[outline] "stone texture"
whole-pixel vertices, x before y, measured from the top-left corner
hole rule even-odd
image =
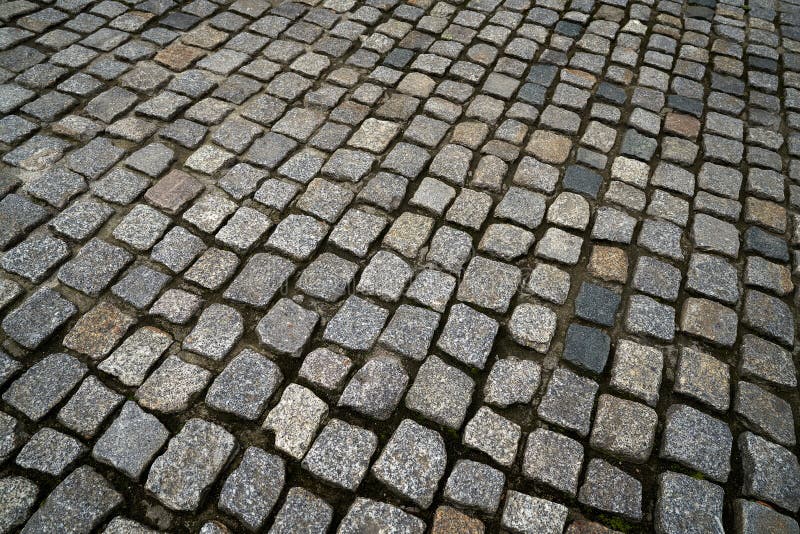
[[[579,376],[564,368],[559,368],[554,371],[538,409],[538,415],[546,421],[576,432],[582,436],[588,435],[591,419],[591,414],[598,385],[594,381]]]
[[[190,419],[170,441],[165,452],[154,461],[147,479],[146,488],[155,495],[158,500],[171,509],[176,510],[192,511],[197,509],[203,495],[214,482],[229,460],[236,447],[236,440],[232,435],[219,426],[200,419]]]
[[[673,405],[668,410],[660,456],[678,462],[689,468],[698,470],[710,478],[722,482],[727,480],[731,468],[730,457],[733,439],[730,429],[725,423],[688,406],[682,405]]]
[[[736,527],[740,532],[749,534],[758,532],[771,531],[777,531],[791,533],[795,533],[800,531],[797,521],[785,515],[780,514],[763,504],[742,499],[736,499],[734,502],[734,510]]]
[[[578,498],[579,502],[601,510],[617,514],[629,519],[638,520],[642,518],[642,487],[639,481],[625,472],[603,460],[596,458],[589,462],[584,482],[579,492]]]
[[[89,466],[81,466],[68,475],[50,494],[39,508],[31,517],[22,530],[27,533],[57,530],[67,532],[88,532],[96,527],[118,507],[123,503],[122,497],[106,479]]]
[[[459,304],[452,307],[450,316],[437,342],[438,347],[455,358],[467,364],[480,369],[484,366],[499,328],[497,322],[489,317],[463,304]]]
[[[440,480],[444,474],[447,457],[443,438],[436,432],[407,419],[402,421],[383,450],[372,468],[373,475],[394,492],[426,508],[430,505]]]
[[[229,413],[248,420],[255,420],[262,414],[267,404],[282,380],[283,375],[278,366],[266,357],[249,349],[244,349],[231,360],[210,386],[205,397],[205,403],[210,407],[219,411]]]
[[[523,474],[534,481],[568,494],[575,495],[578,489],[578,478],[581,470],[584,454],[582,445],[577,441],[555,432],[540,428],[529,434],[523,459],[522,470]]]
[[[795,514],[800,507],[800,493],[798,492],[800,476],[800,465],[795,454],[786,449],[749,432],[743,432],[738,439],[738,445],[742,463],[743,472],[742,491],[744,495],[768,501]]]
[[[140,477],[169,437],[169,432],[157,418],[138,407],[135,403],[127,401],[118,416],[97,441],[92,451],[92,456],[98,461],[110,465],[135,480]]]
[[[695,532],[708,532],[718,528],[722,520],[724,491],[721,487],[703,480],[698,480],[688,476],[672,472],[665,472],[660,475],[655,523],[656,532],[662,533]]]
[[[604,394],[599,396],[590,442],[592,447],[634,463],[644,463],[649,457],[654,443],[657,418],[656,411],[639,403]]]
[[[338,530],[343,534],[353,534],[374,528],[386,533],[395,533],[406,532],[410,534],[422,534],[425,530],[425,523],[420,519],[392,505],[366,499],[358,498],[350,508],[341,523]]]
[[[63,353],[57,353],[46,356],[28,369],[25,373],[12,383],[4,393],[2,397],[4,401],[27,416],[31,420],[38,421],[63,400],[88,372],[86,365],[74,357]]]
[[[133,532],[570,532],[795,532],[796,440],[795,277],[800,271],[800,20],[786,2],[486,0],[453,1],[253,0],[0,0],[0,463],[0,531]],[[733,452],[733,438],[748,442]]]
[[[503,526],[514,532],[529,533],[559,533],[563,531],[568,511],[566,507],[547,500],[529,496],[518,492],[509,490],[507,494],[502,517]]]
[[[0,479],[0,501],[3,503],[0,507],[0,527],[5,531],[10,531],[15,527],[22,525],[28,518],[31,512],[39,490],[38,486],[30,480],[20,476],[10,476]]]
[[[9,337],[24,347],[31,349],[37,348],[71,317],[77,313],[77,309],[73,303],[54,290],[45,288],[37,291],[23,301],[21,305],[9,312],[2,321],[2,328]]]
[[[482,406],[465,427],[463,440],[466,445],[485,453],[500,465],[508,467],[513,463],[516,455],[518,443],[521,436],[521,427],[505,418],[488,408]]]
[[[225,482],[220,493],[219,505],[221,510],[238,519],[248,530],[257,530],[263,526],[269,513],[274,506],[284,485],[285,473],[284,461],[277,456],[268,453],[257,447],[250,447],[245,450],[241,461],[236,470],[232,472]]]
[[[466,414],[466,410],[471,402],[475,383],[463,372],[446,364],[436,356],[430,355],[420,368],[414,381],[409,389],[405,402],[406,406],[410,409],[421,414],[428,419],[454,429],[460,428]]]
[[[365,476],[370,460],[377,447],[377,438],[372,432],[336,419],[331,419],[319,435],[306,455],[302,463],[303,468],[309,471],[315,476],[335,486],[354,492]]]

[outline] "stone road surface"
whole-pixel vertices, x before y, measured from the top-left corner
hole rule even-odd
[[[798,533],[800,400],[795,346],[800,242],[800,0],[304,0],[2,0],[0,15],[0,532],[132,532],[551,533]]]

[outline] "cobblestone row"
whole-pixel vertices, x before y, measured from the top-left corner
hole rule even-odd
[[[121,532],[560,533],[799,533],[800,471],[796,449],[800,418],[795,345],[800,254],[800,22],[798,0],[323,0],[7,0],[0,10],[0,532]]]

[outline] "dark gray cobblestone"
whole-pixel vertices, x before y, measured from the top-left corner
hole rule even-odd
[[[0,532],[515,532],[798,533],[799,496],[796,328],[800,269],[800,27],[799,0],[66,0],[0,0]]]

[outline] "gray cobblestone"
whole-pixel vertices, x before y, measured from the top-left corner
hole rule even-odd
[[[0,530],[44,531],[357,532],[610,531],[796,531],[796,457],[795,275],[800,271],[800,75],[798,22],[789,3],[644,2],[640,4],[512,0],[224,1],[16,0],[0,4],[0,308],[2,312],[0,459],[11,462],[0,484]],[[143,424],[123,429],[135,407]]]

